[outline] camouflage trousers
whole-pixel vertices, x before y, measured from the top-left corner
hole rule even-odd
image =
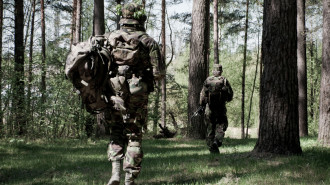
[[[205,110],[204,121],[206,125],[207,129],[206,143],[210,150],[214,149],[213,148],[213,146],[212,146],[215,141],[222,143],[225,135],[225,131],[227,130],[228,124],[228,120],[226,114],[226,110],[223,111],[219,110],[214,110],[210,109],[208,105],[207,105]]]
[[[107,152],[109,161],[114,161],[123,160],[123,167],[124,171],[130,173],[136,178],[141,170],[141,165],[143,156],[142,145],[142,131],[143,127],[146,123],[147,114],[148,94],[143,94],[141,95],[131,96],[127,107],[127,113],[125,119],[125,123],[122,112],[114,110],[109,110],[108,115],[106,118],[110,125],[110,141]]]

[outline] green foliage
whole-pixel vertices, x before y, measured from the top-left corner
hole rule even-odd
[[[116,4],[115,10],[116,8],[117,15],[120,16],[122,15],[122,5],[118,4],[117,6]]]
[[[71,84],[64,76],[64,61],[69,50],[72,6],[72,1],[49,1],[46,7],[46,14],[52,14],[60,11],[58,25],[58,35],[53,34],[54,20],[53,16],[47,15],[47,31],[46,36],[47,44],[46,48],[47,54],[46,103],[42,105],[39,91],[41,78],[40,74],[41,62],[40,43],[35,42],[32,64],[32,82],[28,82],[28,58],[29,34],[26,38],[25,59],[25,103],[26,111],[24,115],[27,121],[27,137],[32,139],[45,138],[50,139],[70,137],[77,138],[85,138],[87,134],[86,130],[90,129],[94,132],[94,117],[85,112],[81,104],[79,97],[75,92]],[[230,126],[236,126],[240,125],[241,103],[242,59],[243,57],[241,44],[242,39],[240,35],[244,19],[245,1],[224,0],[219,3],[220,45],[220,62],[223,66],[224,71],[223,75],[228,79],[234,90],[234,100],[227,104],[227,112]],[[181,24],[176,24],[175,20],[191,25],[191,12],[183,12],[170,17],[170,21],[174,37],[174,48],[178,50],[171,65],[167,68],[167,112],[172,113],[180,129],[179,136],[184,136],[184,130],[187,125],[188,72],[189,60],[189,40],[190,28],[180,28]],[[321,68],[321,47],[320,34],[321,30],[322,2],[318,0],[306,1],[307,45],[308,91],[308,115],[309,131],[312,136],[317,135],[318,130],[320,74]],[[17,111],[13,107],[13,103],[17,95],[14,90],[14,81],[15,75],[14,71],[13,44],[14,44],[12,22],[14,7],[9,3],[5,3],[4,6],[7,17],[4,22],[3,47],[2,72],[2,86],[1,93],[3,113],[3,131],[4,137],[15,137],[19,126],[14,122]],[[246,72],[245,123],[248,119],[249,105],[252,104],[250,123],[252,127],[257,127],[259,123],[259,66],[255,92],[251,103],[250,101],[255,71],[257,48],[250,45],[248,49],[248,57]],[[138,12],[134,15],[138,18],[144,15],[148,15],[146,26],[149,32],[154,35],[158,35],[159,21],[159,0],[147,1],[146,9]],[[87,40],[93,33],[93,0],[82,1],[82,17],[81,21],[82,29],[82,40]],[[251,5],[249,37],[253,37],[261,29],[261,3],[252,1]],[[116,25],[117,17],[121,12],[122,5],[117,5],[116,1],[109,1],[105,16],[108,31],[114,30]],[[159,120],[160,110],[154,112],[157,96],[154,92],[150,95],[149,114],[149,122]],[[168,10],[176,6],[170,6],[182,2],[181,0],[168,1]],[[213,50],[211,45],[210,52],[210,75],[213,64]],[[172,118],[168,113],[166,119],[169,127],[173,130]],[[25,1],[25,12],[27,19],[30,5],[31,1]],[[27,100],[28,86],[31,86],[31,98]],[[35,31],[35,40],[40,38],[39,32]],[[24,30],[30,30],[26,25]],[[120,1],[124,4],[129,1]]]
[[[145,10],[143,9],[140,10],[133,13],[135,14],[133,15],[136,20],[137,18],[137,20],[143,17],[144,16],[146,16]]]
[[[301,140],[303,155],[299,156],[282,156],[250,153],[257,139],[225,139],[220,155],[210,155],[204,141],[179,139],[173,140],[161,140],[145,139],[143,143],[144,157],[142,171],[136,181],[139,184],[198,184],[202,185],[207,184],[323,184],[330,184],[329,170],[330,160],[330,148],[324,148],[317,144],[317,138],[310,137]],[[107,140],[102,140],[94,142],[89,140],[57,140],[53,142],[28,142],[17,139],[11,142],[4,140],[0,140],[0,167],[1,171],[0,178],[3,184],[86,184],[105,184],[111,178],[111,164],[107,160],[106,152]]]

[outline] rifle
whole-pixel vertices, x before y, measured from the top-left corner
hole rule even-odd
[[[203,114],[205,110],[205,106],[199,106],[198,108],[193,114],[191,118],[193,118],[197,116],[198,115],[199,115]]]

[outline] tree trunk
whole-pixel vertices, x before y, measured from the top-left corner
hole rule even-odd
[[[214,11],[213,28],[213,37],[214,53],[214,62],[215,64],[219,64],[219,53],[218,44],[219,40],[218,37],[219,39],[218,34],[219,34],[218,25],[218,0],[214,0],[213,5],[214,5],[213,7]]]
[[[103,35],[105,32],[104,14],[104,0],[94,0],[94,17],[93,22],[94,20],[93,29],[93,35]]]
[[[311,120],[314,120],[314,103],[315,99],[314,94],[315,90],[314,83],[314,69],[315,65],[314,48],[314,41],[312,40],[310,44],[310,55],[311,59],[310,72],[312,74],[311,77],[312,75],[310,82],[310,100],[309,98],[310,106],[310,114]]]
[[[46,101],[45,92],[46,94],[46,49],[45,32],[45,15],[44,4],[44,0],[42,0],[40,1],[41,5],[41,27],[42,51],[42,56],[41,77],[41,101],[42,105],[44,105]],[[44,112],[43,110],[42,112]]]
[[[117,30],[121,29],[120,28],[120,24],[119,23],[120,19],[120,15],[117,15],[116,18]],[[120,5],[121,4],[121,0],[116,0],[117,5]]]
[[[144,10],[146,5],[146,0],[142,0],[142,5]]]
[[[262,46],[262,61],[264,65],[264,69],[261,81],[260,117],[259,136],[254,151],[262,153],[291,154],[301,154],[302,152],[300,145],[299,134],[298,111],[298,91],[297,68],[297,6],[296,0],[280,0],[276,1],[268,0],[264,0],[264,7],[263,39]]]
[[[2,51],[2,38],[3,28],[2,30],[3,22],[3,0],[0,0],[0,91],[1,93],[2,91]],[[3,117],[2,100],[2,94],[0,93],[0,139],[3,136],[5,132],[4,133]]]
[[[322,61],[321,83],[320,92],[320,108],[319,125],[319,129],[318,140],[319,140],[321,144],[325,145],[330,146],[330,88],[329,84],[330,80],[330,2],[327,0],[323,0],[323,38]]]
[[[297,54],[298,74],[298,78],[299,100],[298,104],[299,116],[299,133],[301,137],[306,136],[308,136],[307,110],[307,75],[306,54],[306,41],[305,20],[305,0],[297,0],[297,42]]]
[[[156,83],[156,87],[155,100],[154,100],[155,102],[153,111],[152,115],[153,113],[153,134],[156,135],[157,133],[158,128],[159,112],[159,107],[160,91],[160,84],[158,80]]]
[[[255,74],[253,84],[252,91],[250,99],[250,103],[249,108],[248,118],[246,126],[245,138],[248,138],[248,134],[250,118],[252,108],[252,104],[253,98],[256,82],[258,69],[259,61],[259,50],[260,52],[259,45],[259,33],[261,32],[258,32],[258,39],[257,46],[258,44],[257,51],[257,58],[256,63]]]
[[[75,42],[80,42],[81,40],[81,16],[82,4],[82,0],[77,0],[76,10],[75,31]]]
[[[249,0],[247,0],[246,3],[246,14],[245,29],[244,46],[243,60],[242,83],[242,94],[241,111],[241,138],[243,139],[245,136],[244,130],[245,124],[245,88],[245,76],[246,70],[247,46],[247,39],[248,25],[249,7]]]
[[[71,33],[71,47],[72,45],[72,44],[76,43],[76,21],[77,15],[76,17],[77,9],[77,0],[73,0],[73,7],[72,14]]]
[[[60,34],[60,23],[61,19],[60,16],[61,18],[60,14],[61,14],[60,10],[56,10],[55,12],[54,25],[55,25],[54,32],[55,38],[59,38]]]
[[[166,64],[166,34],[165,30],[166,30],[165,24],[166,20],[165,22],[166,5],[165,0],[162,0],[162,59],[164,64]],[[161,113],[162,119],[162,125],[164,129],[166,125],[166,74],[165,76],[161,81],[162,87],[162,115]],[[166,73],[166,68],[165,70],[165,75]]]
[[[18,135],[22,135],[26,134],[26,122],[24,116],[24,80],[24,5],[23,0],[15,0],[15,40],[14,53],[15,62],[14,69],[15,73],[14,82],[14,90],[13,109],[15,117],[15,121],[18,129]]]
[[[94,0],[94,7],[93,26],[93,35],[103,35],[105,32],[104,13],[104,0]],[[105,134],[105,127],[101,121],[101,114],[97,114],[97,119],[96,137],[100,137],[100,136]],[[104,133],[103,131],[104,129]],[[101,131],[103,132],[100,132]]]
[[[25,50],[27,42],[27,40],[29,35],[28,35],[30,24],[32,12],[32,6],[31,4],[31,9],[28,9],[27,12],[28,14],[27,19],[27,23],[25,35],[24,44],[24,50]]]
[[[192,27],[190,49],[189,75],[188,96],[188,137],[195,138],[204,139],[206,130],[205,125],[203,120],[203,116],[198,116],[194,118],[191,118],[191,113],[197,110],[199,103],[199,96],[204,82],[207,77],[208,73],[208,61],[209,39],[209,20],[210,4],[209,0],[194,0],[193,4],[192,19]]]
[[[29,55],[28,72],[28,82],[27,99],[27,107],[28,119],[30,123],[32,123],[31,104],[31,93],[33,77],[32,74],[33,53],[33,49],[34,41],[33,43],[34,35],[34,30],[35,12],[35,0],[33,0],[32,3],[32,12],[30,36],[30,40]]]

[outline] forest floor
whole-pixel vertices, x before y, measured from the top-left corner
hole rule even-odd
[[[257,155],[251,153],[256,141],[254,137],[242,140],[228,134],[224,142],[224,146],[220,148],[221,155],[209,154],[204,141],[179,138],[154,140],[150,137],[146,137],[143,144],[144,156],[142,171],[136,182],[143,185],[148,184],[154,185],[167,184],[199,184],[203,185],[226,184],[330,184],[330,148],[322,148],[317,142],[317,138],[313,137],[301,138],[301,145],[304,153],[299,156]],[[80,184],[106,184],[111,175],[111,165],[107,160],[106,152],[108,140],[104,139],[95,141],[89,140],[76,140],[72,139],[52,141],[51,142],[41,141],[28,142],[19,140],[9,139],[0,141],[0,184]],[[231,135],[234,136],[236,132]]]

